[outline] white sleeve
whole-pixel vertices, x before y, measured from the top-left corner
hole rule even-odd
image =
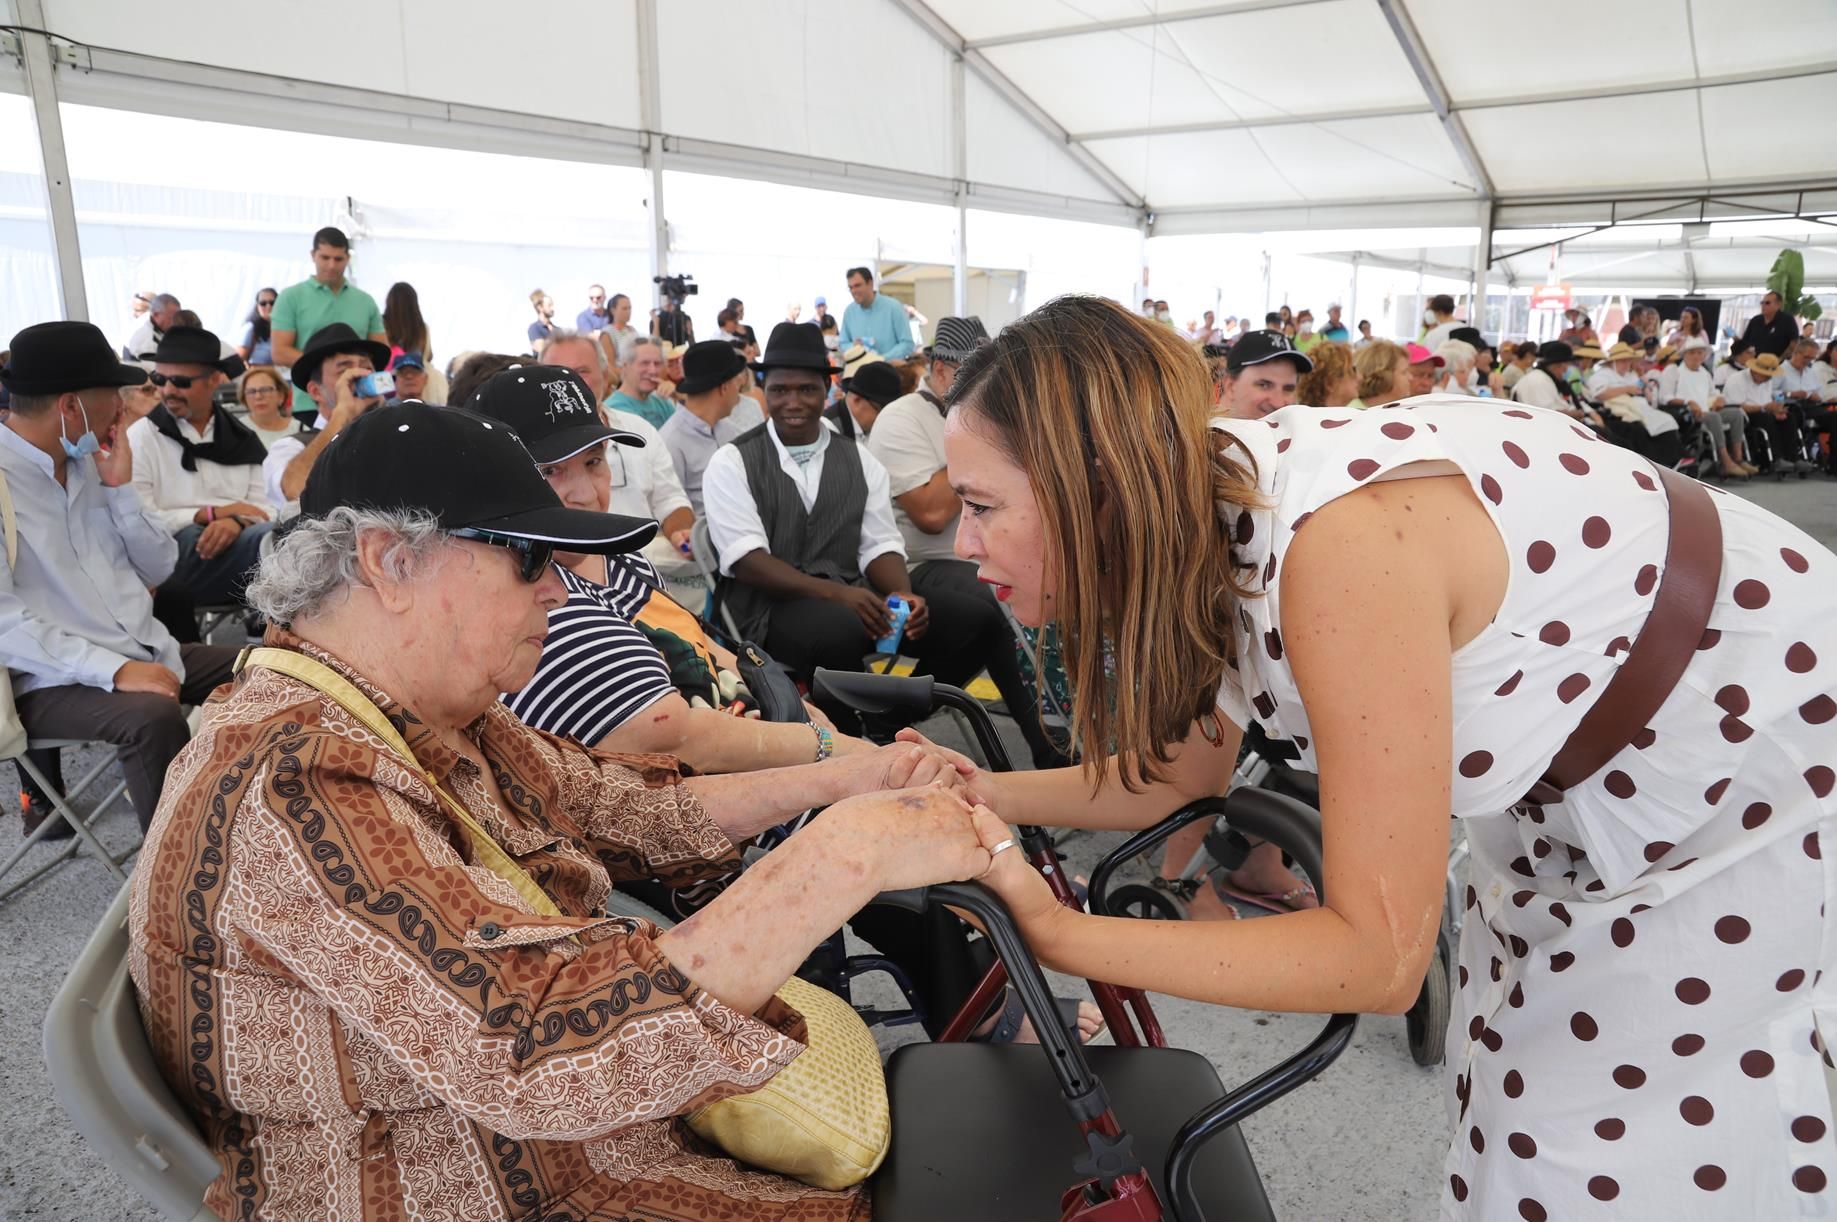
[[[1658,400],[1661,405],[1681,398],[1679,391],[1681,366],[1669,365],[1661,373],[1658,380]]]
[[[866,502],[863,513],[858,563],[864,574],[868,563],[886,553],[897,553],[903,561],[906,555],[903,540],[894,518],[887,471],[866,447],[857,447],[866,484]],[[830,446],[852,444],[840,439],[831,439]]]
[[[715,451],[704,473],[703,496],[711,540],[720,559],[720,572],[731,577],[735,561],[754,551],[763,550],[770,554],[769,543],[762,520],[748,484],[742,458],[735,445],[729,444]]]
[[[691,508],[691,504],[678,477],[668,449],[655,427],[648,421],[632,413],[620,411],[614,426],[640,435],[645,440],[644,448],[630,458],[644,465],[648,475],[649,508],[652,514],[659,522],[680,509]]]
[[[289,436],[278,441],[270,449],[261,469],[264,488],[264,499],[271,505],[277,507],[277,521],[297,514],[297,506],[290,503],[282,491],[282,478],[288,465],[294,457],[303,452],[305,445],[297,436]]]
[[[1512,397],[1519,402],[1539,407],[1560,409],[1562,400],[1553,380],[1548,374],[1535,378],[1528,375],[1520,379],[1513,391]]]
[[[922,425],[908,408],[894,409],[890,406],[875,423],[876,427],[868,436],[866,448],[883,466],[889,477],[891,495],[900,496],[926,485],[944,464],[938,458]],[[927,402],[921,410],[934,411]]]
[[[132,485],[147,510],[171,533],[175,534],[192,525],[197,506],[164,509],[160,504],[159,484],[156,478],[159,434],[150,421],[143,417],[129,428],[127,438],[133,457]]]

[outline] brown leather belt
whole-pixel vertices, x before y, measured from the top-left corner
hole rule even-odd
[[[1722,535],[1719,517],[1709,492],[1699,483],[1672,470],[1656,469],[1669,503],[1670,526],[1666,561],[1651,612],[1627,656],[1523,802],[1542,805],[1560,802],[1563,793],[1599,771],[1642,732],[1676,685],[1703,638],[1715,600],[1722,568]]]

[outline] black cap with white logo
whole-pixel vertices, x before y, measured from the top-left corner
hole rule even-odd
[[[1297,349],[1288,337],[1279,332],[1268,330],[1250,331],[1237,340],[1227,356],[1227,369],[1234,373],[1244,368],[1278,359],[1286,359],[1295,363],[1299,372],[1305,374],[1313,368],[1312,360]]]
[[[338,507],[425,511],[433,515],[444,530],[467,528],[552,543],[567,551],[603,554],[630,552],[643,547],[656,534],[657,523],[646,519],[566,508],[539,471],[531,454],[508,424],[470,411],[411,402],[372,409],[334,435],[315,462],[300,500],[302,519],[322,518]]]
[[[602,417],[588,385],[575,371],[554,364],[513,365],[484,382],[470,402],[458,406],[507,423],[527,448],[537,464],[556,464],[590,447],[609,440],[641,448],[646,442],[639,434],[610,428]]]

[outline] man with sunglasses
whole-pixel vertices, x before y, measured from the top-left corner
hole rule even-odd
[[[246,576],[258,560],[261,539],[272,526],[274,510],[263,484],[262,465],[269,451],[249,427],[214,403],[214,392],[228,380],[219,337],[201,328],[175,325],[158,344],[150,380],[161,392],[160,405],[126,431],[134,457],[133,483],[143,502],[177,538],[180,558],[168,583],[189,595],[199,607],[239,602]]]

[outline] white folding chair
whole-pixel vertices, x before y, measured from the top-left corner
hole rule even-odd
[[[716,593],[719,579],[718,558],[712,542],[706,515],[696,518],[692,528],[691,545],[696,565],[707,583],[709,606],[704,611],[704,619],[718,606],[722,623],[737,648],[741,638],[730,611],[718,599]]]
[[[126,880],[122,865],[139,850],[139,840],[130,848],[116,856],[101,843],[93,829],[97,821],[126,793],[125,779],[117,779],[85,819],[71,805],[109,772],[116,762],[112,751],[88,770],[78,782],[62,794],[52,785],[26,752],[39,749],[57,749],[87,745],[84,740],[60,739],[30,739],[13,760],[50,800],[53,809],[40,826],[31,833],[0,868],[0,878],[12,872],[59,821],[68,823],[76,834],[52,858],[0,892],[2,901],[75,855],[83,844],[87,844],[113,876]]]
[[[141,1019],[127,965],[129,889],[125,884],[53,999],[46,1016],[43,1041],[48,1074],[57,1099],[92,1151],[112,1170],[172,1222],[210,1222],[218,1216],[203,1205],[204,1192],[221,1171],[215,1156],[199,1135],[197,1126],[160,1074]]]

